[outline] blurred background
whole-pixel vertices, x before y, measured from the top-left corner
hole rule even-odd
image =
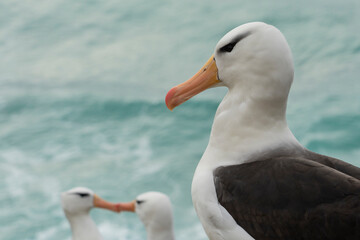
[[[276,26],[283,32],[293,52],[295,67],[295,78],[289,98],[287,115],[290,128],[301,143],[311,150],[336,157],[360,167],[360,0],[315,0],[294,1],[283,0],[260,3],[248,0],[203,1],[115,0],[99,1],[95,0],[81,1],[59,0],[47,1],[1,0],[0,8],[0,239],[5,240],[69,240],[71,236],[70,227],[60,207],[60,193],[76,186],[83,186],[93,189],[97,194],[110,201],[130,201],[142,192],[153,190],[167,193],[173,201],[176,239],[207,240],[192,205],[190,190],[194,170],[207,144],[214,113],[227,89],[210,89],[171,112],[165,106],[164,97],[171,87],[186,80],[198,71],[210,56],[218,40],[232,28],[250,21],[263,21]],[[90,212],[105,240],[140,240],[146,238],[145,230],[134,214],[127,213],[117,214],[95,209]]]

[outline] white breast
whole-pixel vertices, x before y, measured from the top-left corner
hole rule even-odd
[[[220,205],[217,199],[212,171],[212,169],[204,167],[199,164],[195,172],[192,184],[192,198],[195,209],[206,233],[210,240],[249,240],[253,239],[246,231],[239,226],[227,211],[227,210]]]

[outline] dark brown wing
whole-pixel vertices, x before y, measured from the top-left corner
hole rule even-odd
[[[357,179],[317,162],[302,158],[279,157],[242,164],[217,168],[214,172],[214,180],[219,203],[229,212],[236,222],[257,240],[270,239],[360,239],[360,181]]]
[[[341,160],[327,156],[323,155],[307,150],[305,150],[303,154],[306,159],[314,161],[327,166],[335,169],[348,175],[360,180],[360,168],[359,168]]]

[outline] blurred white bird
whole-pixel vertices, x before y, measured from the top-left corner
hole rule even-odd
[[[132,210],[128,208],[133,206],[119,203],[112,203],[104,200],[98,196],[91,190],[87,188],[83,187],[76,187],[61,194],[61,202],[64,213],[70,224],[72,232],[72,240],[102,240],[102,237],[98,230],[98,229],[91,217],[90,218],[89,211],[93,208],[101,208],[116,212],[119,212],[123,210]]]
[[[121,203],[122,206],[127,206],[126,208],[122,207],[122,211],[127,211],[136,212],[136,213],[144,225],[147,233],[147,240],[174,240],[173,219],[172,207],[171,202],[167,195],[159,192],[146,192],[136,197],[134,201],[127,203]]]

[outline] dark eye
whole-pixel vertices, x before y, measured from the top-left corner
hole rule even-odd
[[[90,196],[89,195],[89,193],[82,193],[78,192],[74,194],[81,196],[80,197],[82,198]]]
[[[244,33],[243,33],[239,35],[232,39],[232,41],[228,44],[224,46],[219,49],[220,52],[231,52],[237,43],[245,38],[251,34],[251,32],[249,31]]]
[[[142,200],[136,200],[136,203],[139,205],[145,201]]]
[[[238,42],[234,42],[230,43],[220,48],[220,51],[223,52],[231,52],[237,43]]]

